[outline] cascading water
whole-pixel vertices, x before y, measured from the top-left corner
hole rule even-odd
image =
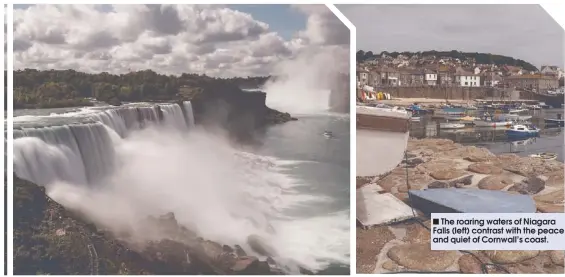
[[[26,116],[15,121],[14,139],[14,170],[19,177],[46,186],[48,195],[64,206],[78,210],[95,222],[107,228],[130,228],[149,215],[160,215],[172,211],[180,224],[193,227],[200,236],[227,245],[240,245],[249,253],[254,253],[248,243],[249,237],[260,236],[274,248],[273,258],[287,269],[289,273],[298,273],[298,265],[314,271],[324,269],[331,263],[347,264],[349,259],[349,211],[324,211],[314,216],[302,216],[314,208],[333,201],[306,188],[306,193],[298,189],[309,185],[287,173],[288,168],[293,168],[303,161],[288,161],[268,156],[238,151],[223,139],[194,127],[194,120],[191,103],[187,101],[182,104],[137,105],[114,108],[87,108],[71,115]],[[137,236],[145,236],[145,230],[139,228]]]
[[[182,111],[178,104],[166,104],[159,106],[136,106],[102,110],[94,113],[85,113],[84,117],[91,119],[95,122],[73,123],[58,126],[24,127],[14,130],[14,169],[17,175],[38,184],[47,185],[55,181],[62,181],[81,185],[96,184],[112,173],[115,166],[115,148],[112,138],[113,131],[121,138],[125,138],[132,132],[149,126],[161,124],[171,128],[186,129],[188,124]],[[160,122],[158,108],[163,112],[163,120]],[[56,118],[57,114],[46,116],[50,118]],[[192,114],[185,116],[192,119]]]

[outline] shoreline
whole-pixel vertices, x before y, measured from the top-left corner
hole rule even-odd
[[[357,176],[358,188],[364,187],[380,193],[389,193],[402,202],[409,204],[406,176],[413,189],[427,189],[445,187],[456,187],[472,189],[511,191],[532,196],[536,204],[537,212],[546,213],[563,213],[564,175],[562,161],[549,161],[528,157],[520,157],[514,154],[492,154],[488,149],[472,146],[465,146],[446,139],[414,139],[410,138],[408,142],[408,170],[404,165],[404,160],[392,170],[382,175],[363,178]],[[413,220],[394,224],[373,226],[367,229],[357,226],[357,273],[382,273],[404,271],[432,271],[436,272],[457,271],[464,273],[482,273],[480,264],[473,256],[456,251],[430,251],[430,232],[419,223]],[[478,256],[483,262],[500,264],[509,273],[545,273],[564,274],[563,251],[470,251]],[[419,213],[418,219],[429,228],[431,221]],[[488,273],[506,273],[502,270],[492,268]]]

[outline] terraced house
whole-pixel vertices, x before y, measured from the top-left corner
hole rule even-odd
[[[508,76],[504,78],[505,85],[511,88],[520,89],[525,89],[534,90],[538,92],[543,92],[549,90],[557,89],[559,86],[559,82],[558,78],[551,76],[547,76],[540,74],[527,74],[529,75],[524,75]]]

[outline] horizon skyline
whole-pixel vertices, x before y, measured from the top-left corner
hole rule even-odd
[[[449,51],[454,49],[465,52],[494,53],[526,61],[538,68],[544,65],[554,65],[565,68],[565,31],[539,4],[416,4],[408,5],[396,4],[366,5],[343,4],[335,6],[357,27],[357,50],[386,52],[418,51],[418,49],[433,49],[437,51]]]

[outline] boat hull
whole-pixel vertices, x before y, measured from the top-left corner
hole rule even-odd
[[[478,127],[510,127],[512,124],[509,122],[499,122],[493,121],[495,122],[483,121],[473,121],[474,125]]]
[[[512,130],[507,130],[506,133],[508,137],[517,138],[526,138],[535,137],[539,136],[539,131],[529,131],[525,132]]]
[[[377,176],[390,171],[396,167],[402,160],[408,143],[409,133],[410,116],[408,113],[384,111],[375,110],[375,109],[357,107],[356,153],[357,157],[356,176]]]
[[[549,125],[556,125],[560,127],[565,127],[565,120],[553,119],[544,119],[544,122]]]
[[[514,194],[503,191],[484,190],[472,189],[461,189],[453,188],[439,189],[415,190],[409,190],[409,196],[413,207],[421,211],[427,215],[434,213],[536,213],[536,204],[531,197],[527,195]]]

